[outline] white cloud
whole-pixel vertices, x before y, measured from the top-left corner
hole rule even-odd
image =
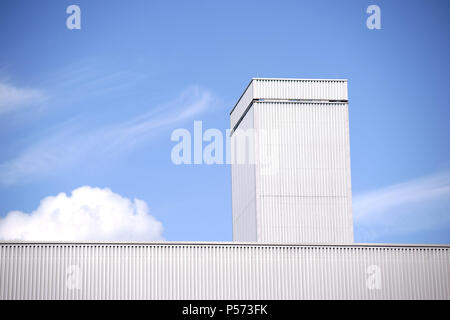
[[[353,210],[355,222],[355,227],[359,229],[361,237],[366,241],[377,240],[384,237],[389,237],[404,234],[417,234],[423,232],[428,232],[440,227],[450,226],[450,172],[446,171],[382,188],[354,196],[353,201]]]
[[[102,189],[85,186],[73,190],[69,196],[64,193],[44,198],[37,209],[29,214],[18,211],[9,212],[4,218],[0,219],[0,240],[19,240],[74,241],[93,240],[102,241],[144,241],[163,240],[162,232],[163,228],[161,223],[149,214],[149,208],[145,202],[137,199],[131,200],[113,192],[109,189]]]
[[[6,83],[0,83],[0,114],[4,114],[23,107],[40,102],[44,99],[44,94],[40,91],[35,89],[23,88],[18,88],[13,86]]]
[[[82,128],[75,122],[69,122],[59,126],[57,131],[49,137],[38,142],[22,151],[18,156],[0,163],[0,183],[7,184],[14,184],[29,176],[42,175],[97,155],[116,153],[121,153],[151,138],[161,130],[193,117],[213,106],[215,99],[209,91],[197,86],[191,86],[185,90],[176,98],[135,118],[111,125],[89,130]]]

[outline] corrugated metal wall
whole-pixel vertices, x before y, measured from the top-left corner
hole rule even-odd
[[[258,78],[252,80],[254,99],[287,99],[310,100],[348,100],[347,85],[347,80],[335,79],[268,79]]]
[[[255,175],[255,163],[250,159],[255,157],[254,150],[251,142],[254,138],[245,134],[253,135],[253,109],[250,109],[239,125],[239,129],[231,136],[231,158],[234,163],[231,168],[232,176],[232,196],[233,238],[234,241],[257,241],[256,228],[256,198]],[[243,159],[236,159],[237,154]],[[241,136],[240,130],[244,130]]]
[[[205,243],[201,244],[185,243],[110,244],[94,243],[89,244],[27,243],[0,243],[0,299],[450,299],[450,247],[344,245],[266,245],[226,243]]]
[[[264,136],[258,135],[259,139],[257,144],[259,157],[256,173],[257,195],[259,210],[257,215],[259,240],[263,242],[318,243],[353,243],[353,229],[351,205],[350,160],[348,141],[348,104],[317,102],[310,103],[290,102],[255,102],[253,106],[257,131],[265,133]],[[261,168],[271,163],[272,170],[268,171]],[[261,152],[262,148],[271,152]]]
[[[239,241],[253,240],[254,227],[251,223],[256,223],[256,241],[267,242],[310,243],[353,243],[353,234],[349,136],[347,80],[277,79],[253,79],[250,83],[230,115],[232,128],[237,129],[255,128],[255,142],[251,150],[239,151],[255,153],[255,166],[232,165],[233,179],[233,239]],[[254,195],[257,202],[248,205]],[[252,217],[239,221],[236,217]],[[231,145],[233,150],[235,142],[232,137]],[[251,212],[242,214],[247,208]],[[248,179],[255,174],[255,179]],[[253,218],[256,209],[256,219]]]
[[[337,79],[281,79],[253,78],[250,82],[246,89],[233,109],[230,114],[230,128],[234,129],[242,116],[252,101],[256,99],[284,99],[288,100],[292,99],[303,100],[348,100],[347,80]]]

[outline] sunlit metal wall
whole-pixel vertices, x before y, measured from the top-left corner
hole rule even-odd
[[[350,164],[348,133],[348,107],[346,103],[312,102],[308,103],[292,102],[263,102],[253,103],[255,119],[258,129],[258,147],[259,165],[256,170],[257,192],[257,200],[259,205],[258,220],[258,239],[263,242],[324,243],[353,243],[353,229],[351,205]]]
[[[450,246],[336,245],[288,245],[242,244],[227,243],[0,243],[0,299],[450,299]]]
[[[253,240],[240,235],[253,234],[254,228],[250,223],[256,224],[256,241],[267,242],[310,243],[353,243],[352,201],[351,186],[347,80],[296,79],[253,79],[230,114],[231,126],[234,130],[231,142],[233,151],[236,145],[234,136],[239,129],[254,129],[255,143],[249,146],[250,150],[240,151],[254,153],[256,166],[232,165],[233,177],[233,227],[244,232],[233,233],[234,241]],[[242,216],[253,216],[253,210],[256,210],[256,217],[253,221],[236,219]],[[245,206],[254,194],[255,206]],[[248,177],[252,175],[256,176],[250,187]],[[249,192],[254,186],[255,192]],[[251,211],[248,215],[245,210]]]

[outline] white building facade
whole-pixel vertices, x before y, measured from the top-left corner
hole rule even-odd
[[[350,157],[347,80],[275,79],[258,79],[252,80],[230,114],[231,123],[232,181],[233,241],[249,241],[283,243],[353,243],[353,231],[351,199]],[[248,154],[247,161],[238,161],[245,158]]]

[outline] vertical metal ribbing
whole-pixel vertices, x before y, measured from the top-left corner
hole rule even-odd
[[[450,285],[449,281],[450,257],[449,248],[420,247],[346,246],[311,246],[197,245],[76,245],[31,244],[9,245],[1,244],[0,249],[0,298],[5,299],[118,299],[150,298],[155,299],[208,299],[367,299],[450,299]],[[366,284],[366,270],[369,265],[377,265],[381,269],[382,290],[369,290]],[[80,290],[72,290],[67,287],[67,267],[71,265],[79,265],[82,273],[82,286]]]
[[[280,130],[280,141],[258,141],[259,146],[263,143],[270,144],[272,149],[279,148],[280,165],[276,174],[269,176],[259,173],[259,194],[261,205],[259,216],[261,220],[262,234],[259,241],[283,242],[351,242],[353,238],[351,218],[351,209],[348,205],[351,194],[348,194],[346,171],[347,166],[344,146],[346,142],[344,128],[346,104],[265,102],[259,102],[254,104],[255,114],[255,126],[260,130]],[[303,219],[301,224],[310,228],[298,229],[292,228],[293,221],[300,223],[298,219]],[[268,161],[264,154],[258,152],[261,164]],[[336,148],[332,146],[336,135],[340,137],[339,144]],[[331,196],[324,200],[323,196]],[[260,164],[257,171],[261,170]]]
[[[282,174],[275,185],[271,179],[260,179],[261,163],[256,165],[256,180],[254,184],[243,178],[236,165],[232,165],[233,188],[233,239],[240,241],[254,240],[239,236],[247,234],[251,228],[248,212],[256,212],[256,237],[257,241],[290,242],[335,242],[344,243],[353,241],[352,218],[346,213],[351,212],[350,167],[349,159],[335,173],[337,177],[328,176],[332,171],[325,166],[326,159],[331,158],[334,163],[347,159],[346,154],[349,154],[348,142],[348,117],[347,104],[341,104],[346,110],[335,112],[339,109],[323,102],[330,100],[343,101],[348,99],[347,80],[295,79],[253,79],[231,114],[231,124],[233,129],[238,123],[240,128],[245,127],[245,121],[252,117],[244,114],[253,99],[254,103],[250,110],[255,110],[254,115],[255,121],[253,125],[255,129],[265,128],[269,129],[282,128],[288,125],[290,129],[282,131],[284,137],[270,146],[277,149],[279,144],[292,139],[292,134],[304,141],[304,153],[303,158],[290,147],[284,146],[281,162]],[[331,198],[324,201],[321,207],[315,206],[310,199],[300,203],[293,202],[292,196],[298,197],[302,190],[317,194],[323,191],[330,193],[333,189],[346,187],[346,198],[334,203],[340,209],[332,215],[335,220],[328,216],[323,219],[319,219],[333,202]],[[262,107],[271,103],[255,102],[257,99],[282,100],[317,100],[310,103],[314,109],[301,108],[305,112],[294,116],[308,130],[300,131],[302,126],[291,124],[293,110],[300,109],[301,101],[287,112],[281,102],[271,102],[273,113]],[[242,195],[250,193],[246,188],[253,187],[258,193],[254,208],[248,209],[242,205]],[[304,218],[313,228],[300,229],[283,227],[297,221],[299,210],[310,212]],[[320,166],[306,172],[305,165],[308,157],[316,159]],[[260,156],[260,161],[268,160],[258,151],[267,141],[256,141],[256,154]],[[330,141],[325,140],[331,136],[337,136],[343,139],[337,147]],[[270,194],[278,197],[267,197],[259,195],[261,187]],[[337,230],[329,239],[321,240],[329,230]],[[300,172],[308,179],[296,179]],[[319,228],[323,223],[327,224],[327,231]],[[270,211],[267,215],[263,212],[265,206]],[[291,196],[290,200],[284,196]],[[304,132],[310,132],[309,136]],[[288,194],[293,191],[293,195]]]
[[[14,256],[13,258],[14,250],[14,246],[11,246],[10,250],[7,251],[7,261],[5,269],[6,273],[5,286],[6,287],[5,292],[6,297],[13,298],[12,291],[12,284],[13,278],[15,275],[13,273],[13,267],[12,269],[11,265],[13,262]]]
[[[297,79],[255,79],[252,81],[253,89],[253,94],[255,99],[301,99],[312,100],[316,99],[337,100],[348,100],[347,87],[347,80],[331,80]],[[247,88],[246,94],[249,90]]]
[[[252,163],[237,163],[232,165],[232,196],[233,218],[233,241],[257,241],[256,228],[256,206],[255,191],[256,187],[255,174],[255,165]],[[251,108],[242,121],[240,125],[240,129],[250,133],[253,128],[253,108]],[[232,160],[235,154],[239,152],[238,144],[240,140],[235,140],[240,138],[235,134],[231,139]],[[254,157],[254,149],[248,148],[248,154]]]

